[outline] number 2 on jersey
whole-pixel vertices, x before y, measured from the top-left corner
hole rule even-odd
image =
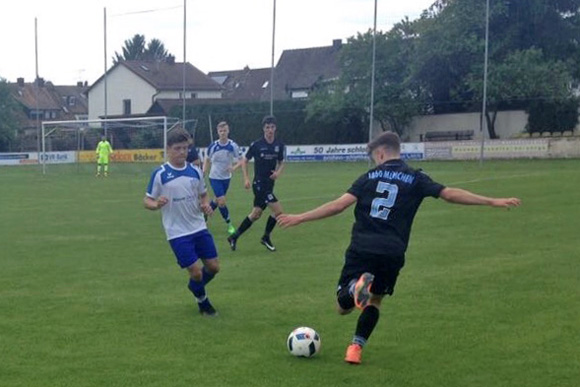
[[[370,216],[376,218],[387,220],[390,212],[396,200],[398,192],[398,187],[397,185],[379,181],[377,185],[376,192],[381,194],[387,192],[387,198],[379,197],[372,200],[371,207]]]

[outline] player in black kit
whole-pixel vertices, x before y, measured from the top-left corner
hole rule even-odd
[[[483,205],[508,208],[520,205],[519,198],[492,198],[478,195],[462,189],[446,187],[433,181],[430,177],[418,170],[413,169],[400,159],[400,140],[398,134],[391,132],[385,132],[368,144],[368,151],[377,166],[358,178],[344,195],[313,210],[297,215],[283,214],[278,217],[278,224],[284,228],[335,215],[356,203],[354,212],[355,220],[351,235],[351,242],[345,253],[345,261],[338,284],[337,297],[337,306],[339,314],[348,314],[356,307],[362,310],[358,320],[352,342],[347,348],[345,361],[352,364],[360,364],[363,347],[369,338],[378,321],[381,301],[384,296],[393,294],[398,275],[405,262],[405,254],[414,217],[423,199],[427,197],[441,198],[450,203],[470,205]]]
[[[252,186],[254,197],[253,208],[251,212],[242,222],[238,228],[228,239],[231,249],[235,251],[238,238],[260,218],[264,209],[269,206],[271,213],[266,224],[265,230],[260,242],[270,251],[277,250],[270,240],[270,235],[276,224],[276,217],[282,213],[282,208],[273,191],[275,182],[280,176],[284,167],[285,145],[275,139],[276,125],[276,120],[274,116],[265,116],[262,121],[264,137],[252,143],[241,161],[241,165],[244,177],[244,185],[246,189],[250,188],[247,164],[254,157],[254,176]]]

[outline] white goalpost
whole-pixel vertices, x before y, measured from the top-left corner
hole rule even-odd
[[[167,134],[174,128],[181,124],[180,119],[163,116],[148,117],[87,120],[51,121],[42,121],[42,146],[39,160],[44,175],[48,164],[77,164],[95,162],[95,149],[102,136],[106,136],[114,150],[112,163],[149,162],[165,162],[165,152],[167,141]]]

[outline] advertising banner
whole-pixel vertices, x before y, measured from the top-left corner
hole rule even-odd
[[[344,145],[315,145],[293,146],[287,146],[286,151],[286,160],[290,162],[305,161],[365,161],[369,159],[366,148],[366,144],[348,144]],[[401,155],[403,159],[424,159],[424,145],[421,143],[404,143],[401,148]]]
[[[491,142],[486,142],[483,149],[485,157],[503,159],[529,157],[547,157],[549,148],[549,140],[539,139],[537,140],[498,140]],[[453,159],[473,159],[480,157],[481,145],[476,143],[470,144],[460,144],[452,146]]]
[[[40,154],[40,162],[48,164],[61,164],[72,163],[76,162],[76,151],[67,151],[65,152],[48,152]]]
[[[38,153],[0,153],[0,165],[11,165],[34,164],[38,164]]]
[[[162,149],[140,149],[138,150],[115,150],[110,157],[110,161],[113,163],[117,162],[120,163],[149,162],[162,164],[164,160],[164,153]],[[95,151],[81,151],[79,154],[79,162],[86,163],[96,163],[97,157]]]

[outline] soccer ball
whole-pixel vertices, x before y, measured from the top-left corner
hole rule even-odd
[[[289,334],[287,341],[287,348],[292,355],[299,357],[311,357],[315,355],[320,351],[321,343],[320,336],[314,329],[307,327],[298,327]]]

